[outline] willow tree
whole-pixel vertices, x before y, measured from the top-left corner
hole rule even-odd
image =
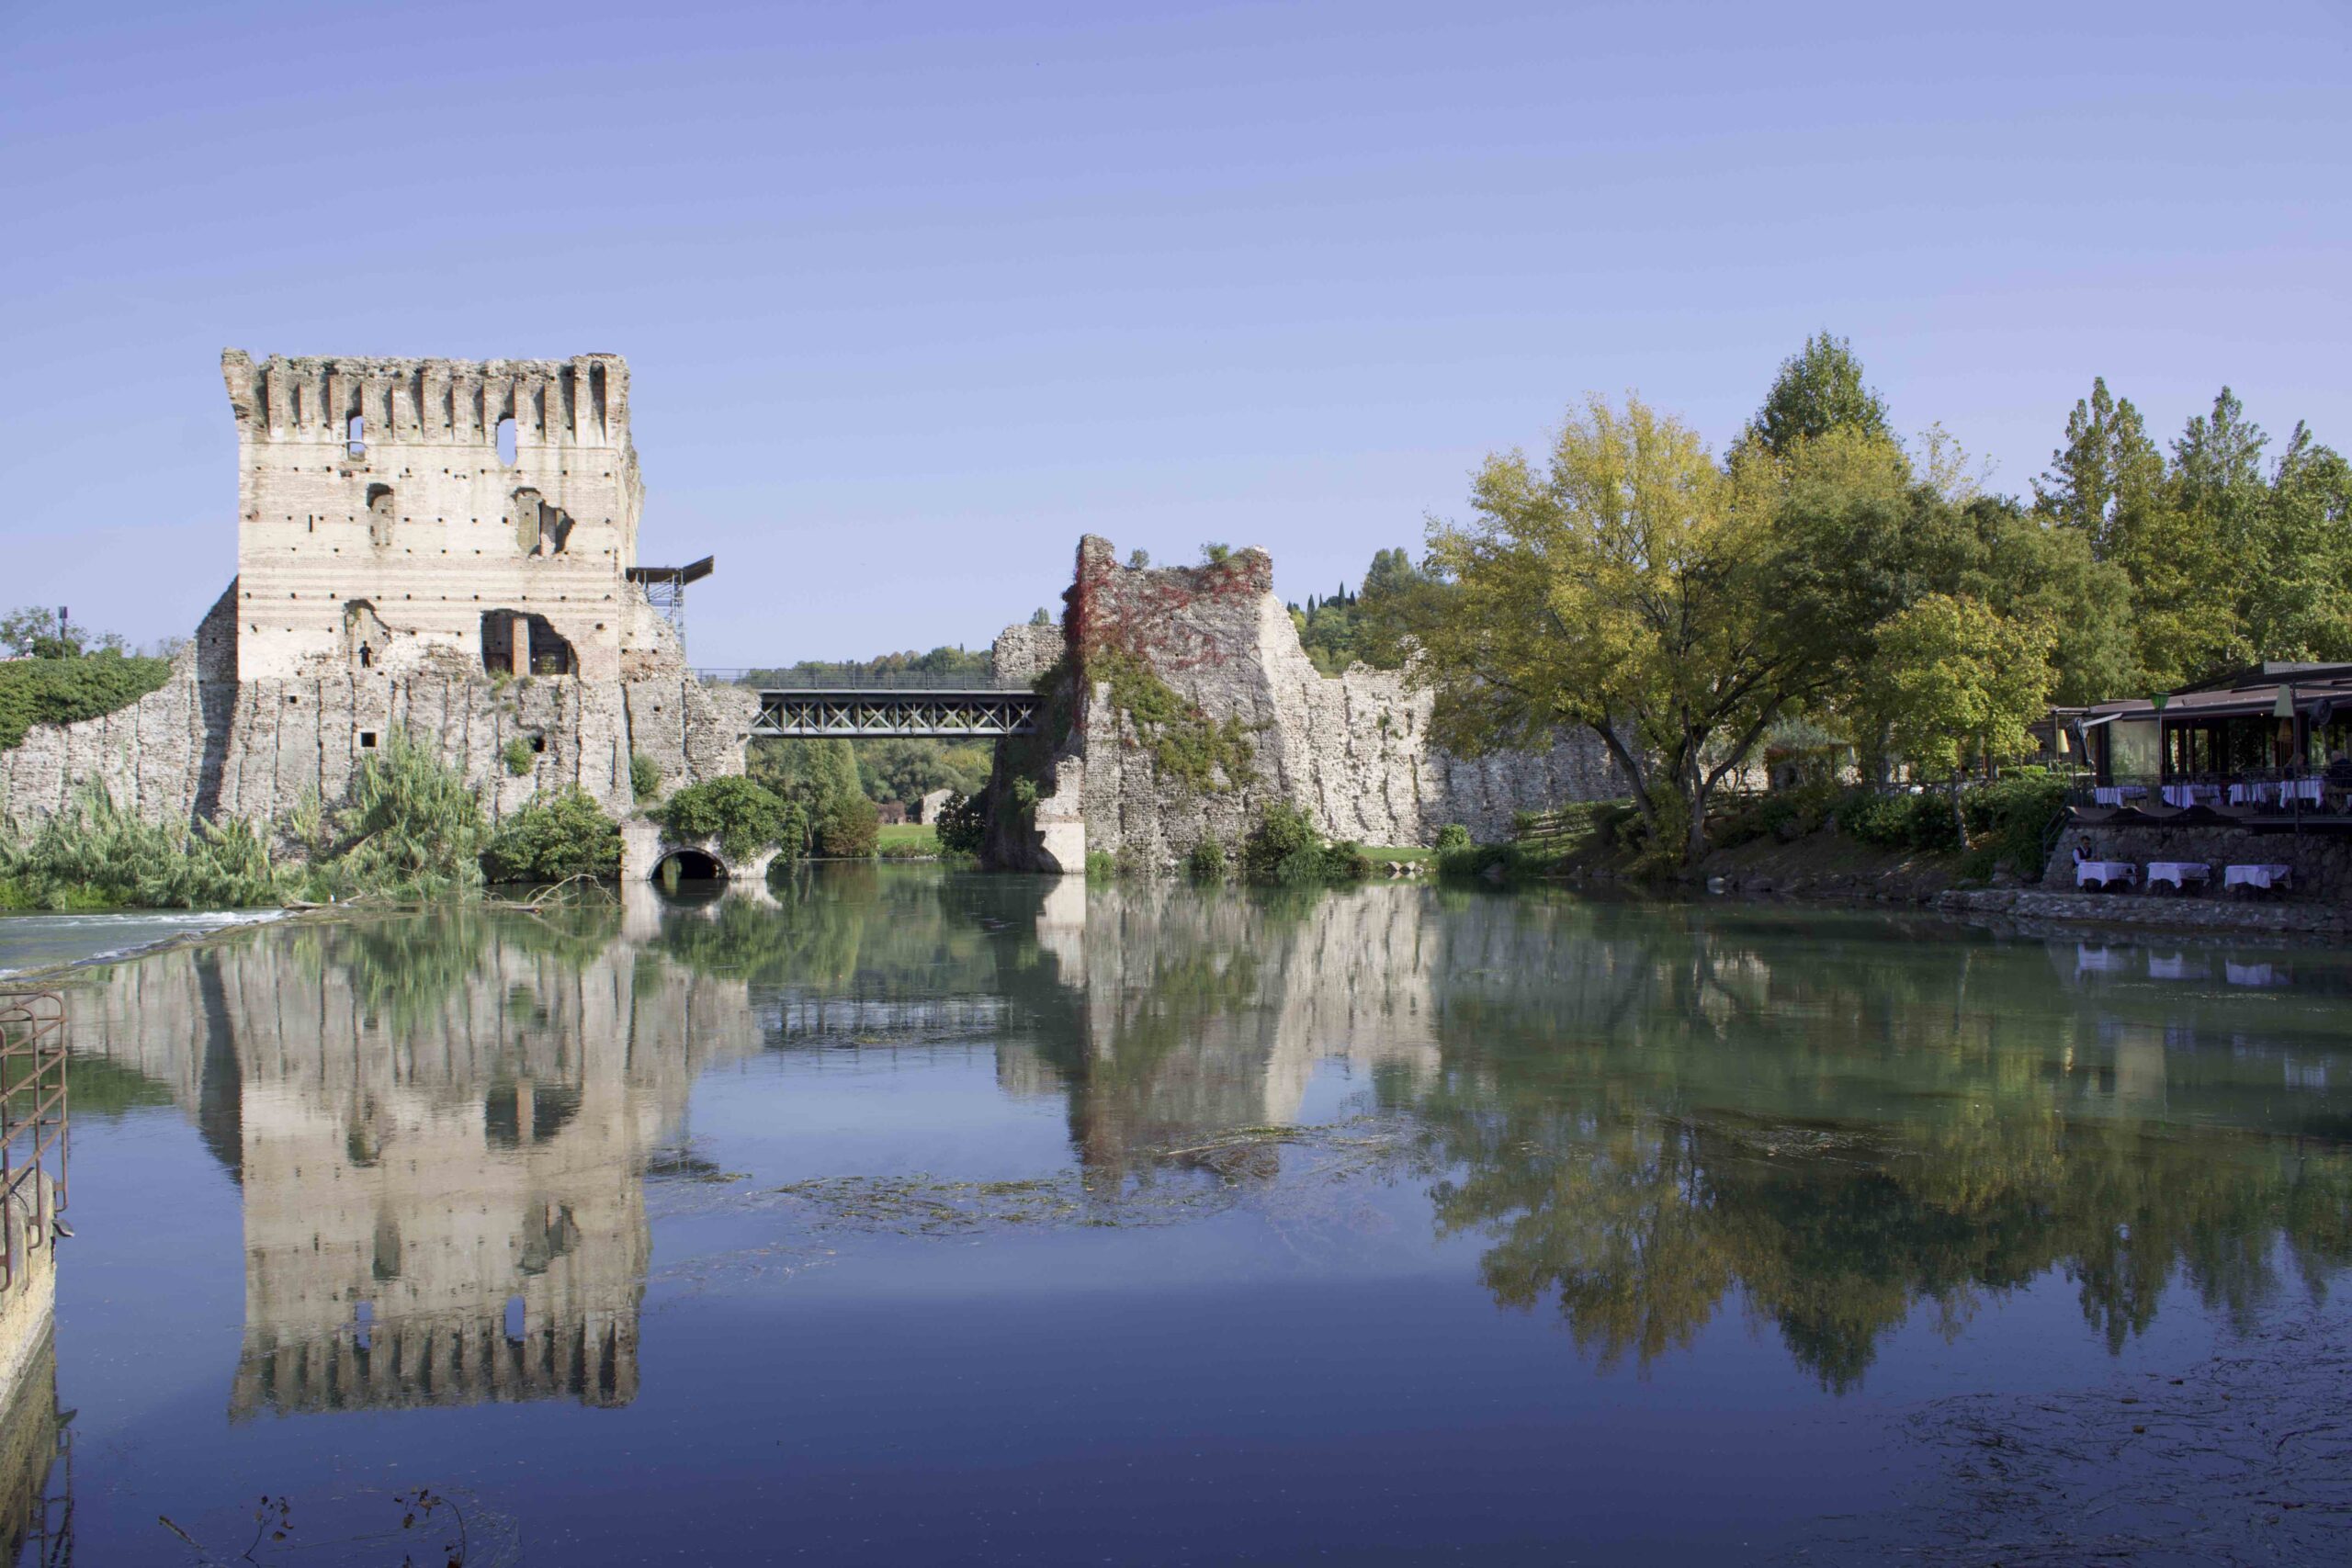
[[[1489,457],[1474,481],[1471,522],[1431,525],[1430,563],[1451,582],[1443,611],[1413,628],[1422,654],[1415,671],[1436,691],[1435,733],[1445,745],[1470,755],[1498,748],[1546,745],[1563,727],[1591,732],[1634,784],[1635,800],[1657,843],[1680,846],[1686,860],[1704,853],[1706,803],[1778,716],[1818,689],[1827,673],[1812,616],[1783,614],[1781,544],[1773,522],[1779,482],[1768,454],[1750,443],[1730,467],[1718,466],[1693,431],[1632,398],[1621,411],[1594,397],[1568,422],[1542,468],[1517,451]]]

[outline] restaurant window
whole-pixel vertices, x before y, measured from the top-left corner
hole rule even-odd
[[[2153,719],[2143,721],[2118,720],[2109,725],[2109,771],[2111,777],[2118,779],[2154,778],[2159,774],[2160,746],[2158,723]]]

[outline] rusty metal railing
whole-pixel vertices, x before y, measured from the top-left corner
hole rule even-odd
[[[0,992],[0,1215],[6,1215],[6,1247],[0,1249],[0,1292],[13,1286],[18,1261],[18,1213],[30,1213],[23,1243],[27,1248],[52,1245],[52,1211],[65,1208],[68,1192],[68,1100],[63,998],[56,992]],[[40,1181],[53,1153],[56,1169],[49,1183]],[[20,1200],[20,1190],[29,1188],[29,1198]]]

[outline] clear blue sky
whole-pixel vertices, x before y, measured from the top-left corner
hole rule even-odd
[[[719,556],[692,606],[695,660],[731,664],[985,640],[1058,593],[1081,531],[1187,560],[1204,539],[1269,547],[1290,598],[1358,578],[1374,548],[1419,542],[1425,515],[1455,513],[1484,451],[1542,443],[1579,392],[1634,389],[1724,442],[1809,330],[1848,333],[1906,430],[1939,422],[2022,493],[2096,373],[2138,401],[2166,437],[2225,380],[2278,435],[2301,417],[2335,445],[2352,444],[2352,7],[2331,4],[1626,5],[763,5],[175,3],[11,0],[0,9],[0,308],[10,374],[0,384],[0,604],[58,603],[141,641],[189,627],[233,571],[233,443],[218,352],[630,357],[648,559]]]

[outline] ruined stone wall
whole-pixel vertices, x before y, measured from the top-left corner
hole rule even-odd
[[[1024,624],[1008,627],[995,639],[992,649],[992,673],[998,682],[1009,685],[1029,685],[1063,659],[1067,638],[1062,626]]]
[[[1001,843],[998,859],[1075,870],[1067,850],[1046,850],[1039,835],[1074,844],[1073,825],[1084,827],[1079,850],[1128,854],[1150,865],[1171,866],[1205,837],[1234,847],[1271,800],[1297,806],[1329,837],[1375,844],[1427,844],[1446,823],[1461,823],[1481,840],[1509,837],[1513,813],[1623,795],[1628,789],[1597,741],[1571,736],[1547,750],[1464,759],[1432,744],[1428,732],[1434,698],[1398,673],[1357,666],[1338,678],[1322,675],[1306,657],[1287,611],[1272,592],[1271,558],[1253,548],[1204,568],[1123,568],[1108,541],[1090,536],[1080,546],[1065,633],[1077,671],[1075,723],[1055,764],[1056,789],[1039,803],[1031,843]],[[1212,788],[1198,791],[1160,768],[1148,735],[1116,706],[1100,671],[1102,653],[1139,660],[1214,723],[1237,717],[1251,738],[1249,778],[1218,777]]]
[[[568,362],[271,357],[258,366],[243,351],[228,350],[221,367],[238,432],[238,675],[248,681],[312,675],[324,668],[414,670],[440,657],[483,668],[486,614],[503,639],[513,616],[539,616],[570,649],[575,671],[592,680],[615,681],[647,626],[623,573],[634,562],[642,488],[628,427],[628,367],[617,355],[580,355]],[[527,674],[558,645],[515,650],[506,639],[506,670]],[[512,422],[513,462],[498,451],[501,422]]]
[[[177,660],[164,686],[118,713],[68,726],[32,726],[18,747],[0,752],[0,810],[25,825],[48,818],[92,782],[150,820],[242,818],[267,823],[297,808],[311,794],[330,807],[345,795],[357,765],[397,728],[435,751],[476,786],[493,819],[519,808],[541,791],[578,785],[616,817],[634,810],[629,759],[641,752],[661,765],[666,787],[743,771],[742,741],[757,698],[735,688],[705,686],[676,656],[639,664],[634,680],[544,676],[499,681],[455,660],[422,662],[400,671],[325,666],[309,674],[237,681],[232,676],[239,637],[232,586]],[[504,747],[518,737],[535,747],[530,772],[515,777],[504,767]]]

